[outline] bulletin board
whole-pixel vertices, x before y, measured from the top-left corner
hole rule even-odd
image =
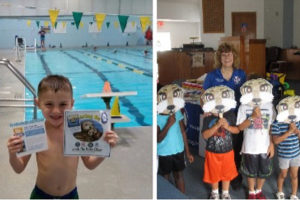
[[[203,32],[206,33],[224,33],[224,0],[202,0],[203,20]]]

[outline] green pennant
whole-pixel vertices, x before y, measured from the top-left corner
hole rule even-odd
[[[111,22],[106,22],[107,29],[108,27],[109,29],[110,23]]]
[[[40,23],[40,21],[36,21],[36,24],[39,29]]]
[[[123,16],[119,15],[118,17],[122,32],[124,32],[125,28],[127,24],[127,19],[128,21],[129,16]]]
[[[57,20],[55,23],[55,28],[57,28]]]
[[[83,13],[81,12],[71,12],[73,13],[73,17],[76,25],[77,30],[79,27],[79,26],[82,16]]]

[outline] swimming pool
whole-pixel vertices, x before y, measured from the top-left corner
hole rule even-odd
[[[119,102],[121,114],[128,116],[131,121],[127,123],[117,123],[115,127],[152,126],[152,48],[147,47],[148,53],[145,57],[144,53],[145,47],[124,47],[122,48],[108,48],[90,49],[86,48],[76,49],[54,50],[48,50],[44,52],[26,52],[25,76],[33,86],[37,89],[38,84],[43,77],[50,74],[59,74],[68,77],[72,83],[75,102],[73,110],[78,110],[105,109],[105,105],[102,99],[86,98],[82,98],[81,96],[88,93],[101,93],[105,81],[109,81],[113,92],[132,91],[137,91],[138,95],[134,96],[119,97]],[[33,108],[26,108],[26,120],[31,120],[33,117]],[[32,98],[31,93],[26,89],[25,94],[26,98]],[[38,118],[43,118],[41,111],[38,109]],[[112,106],[113,98],[110,105]]]

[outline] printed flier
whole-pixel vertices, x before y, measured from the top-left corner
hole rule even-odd
[[[110,115],[109,111],[105,110],[106,111],[65,111],[64,126],[64,155],[85,156],[93,155],[91,156],[110,157],[110,146],[104,139],[104,133],[110,130],[111,124],[110,119]]]
[[[21,136],[23,140],[23,147],[17,154],[18,157],[20,157],[34,153],[43,151],[48,149],[47,137],[44,122],[44,120],[35,120],[31,121],[19,122],[11,124],[10,123],[11,130],[12,128],[12,133],[15,135]]]

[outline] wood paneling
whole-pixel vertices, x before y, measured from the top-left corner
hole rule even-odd
[[[158,76],[160,84],[164,85],[169,84],[176,80],[180,80],[193,79],[197,78],[213,69],[214,57],[214,51],[204,52],[204,67],[192,67],[192,56],[193,52],[166,51],[168,52],[158,52]]]
[[[224,0],[202,0],[203,21],[203,32],[206,33],[224,33]]]
[[[289,64],[287,68],[287,74],[286,79],[293,80],[300,80],[300,55],[295,55],[296,52],[300,53],[300,49],[284,49],[282,52],[282,56],[281,56],[283,60],[288,61]]]

